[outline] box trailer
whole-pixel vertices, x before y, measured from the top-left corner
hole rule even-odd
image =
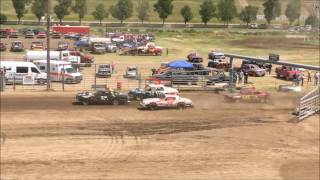
[[[86,35],[90,34],[90,27],[88,26],[71,26],[65,25],[67,26],[52,26],[52,30],[53,32],[57,32],[63,34],[72,33],[76,33],[84,35]]]
[[[70,51],[50,51],[50,60],[57,60],[68,61],[74,63],[80,63],[80,57],[78,56],[73,56]],[[31,62],[35,61],[36,60],[42,60],[47,59],[47,51],[27,51],[25,58],[26,61]]]

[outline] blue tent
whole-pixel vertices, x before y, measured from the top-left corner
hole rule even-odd
[[[181,68],[190,69],[188,68],[193,68],[193,64],[190,63],[185,60],[176,60],[171,62],[167,65],[171,68],[175,68],[176,69]]]

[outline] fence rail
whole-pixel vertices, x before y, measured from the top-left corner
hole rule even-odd
[[[320,111],[320,85],[300,99],[299,110],[299,120],[302,120]]]

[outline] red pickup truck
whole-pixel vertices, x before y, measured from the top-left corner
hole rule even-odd
[[[295,74],[297,78],[298,76],[303,72],[293,67],[287,66],[283,66],[281,67],[277,67],[275,70],[276,73],[278,78],[284,78],[288,80],[293,79]]]
[[[70,55],[75,56],[80,56],[80,61],[84,66],[88,66],[90,67],[93,62],[94,64],[94,56],[90,54],[84,54],[83,52],[77,51],[70,51]]]

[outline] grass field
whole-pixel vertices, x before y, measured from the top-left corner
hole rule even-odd
[[[167,22],[183,22],[180,13],[180,9],[185,5],[189,5],[193,11],[194,17],[193,22],[201,22],[201,19],[199,15],[199,7],[202,2],[201,0],[174,0],[173,3],[174,7],[173,14],[167,18]],[[93,20],[91,13],[95,8],[97,4],[101,3],[105,4],[105,7],[109,8],[111,5],[116,4],[117,0],[87,0],[88,8],[88,13],[83,20]],[[1,0],[1,12],[8,16],[9,19],[16,19],[15,12],[11,0]],[[239,12],[244,4],[248,4],[257,6],[261,9],[259,11],[261,15],[263,12],[262,8],[262,4],[263,0],[236,0],[236,4]],[[154,22],[160,21],[157,13],[153,11],[153,5],[157,0],[148,0],[150,7],[150,16],[149,21]],[[317,1],[311,0],[302,0],[303,6],[302,13],[308,13],[312,8],[312,4]],[[23,19],[35,19],[34,15],[31,12],[30,7],[28,7],[28,11]],[[76,14],[72,13],[64,18],[66,20],[76,20],[78,19]],[[138,21],[136,10],[135,12],[136,7],[135,7],[133,16],[127,21]],[[282,8],[284,13],[284,11],[287,0],[282,0]],[[110,16],[105,21],[117,21]],[[217,22],[217,18],[213,18],[210,22]],[[133,0],[134,5],[136,6],[138,0]],[[57,1],[53,1],[52,6],[53,8]],[[239,22],[236,18],[233,22]],[[218,0],[214,0],[215,4]]]
[[[280,54],[282,60],[299,63],[314,65],[319,65],[319,43],[314,40],[305,42],[304,39],[292,38],[286,38],[286,31],[274,30],[264,30],[220,29],[184,30],[170,29],[131,29],[131,31],[151,31],[156,37],[156,44],[169,49],[169,55],[157,56],[120,56],[117,54],[95,55],[95,63],[103,63],[114,62],[121,66],[121,73],[123,73],[128,65],[137,65],[140,69],[144,69],[144,75],[150,74],[150,69],[159,67],[161,62],[166,62],[178,59],[185,59],[188,53],[195,51],[199,53],[206,59],[208,53],[212,50],[220,50],[226,53],[238,54],[257,57],[267,57],[269,53],[275,53]],[[285,81],[274,78],[274,77],[267,76],[262,78],[251,78],[251,80],[258,88],[274,89],[275,84],[292,83],[289,81]],[[23,58],[24,53],[12,53],[7,51],[6,53],[2,53],[2,58],[9,57],[18,57]],[[105,29],[96,27],[92,28],[93,34],[101,36]],[[10,45],[10,40],[7,38],[7,44]],[[56,48],[56,43],[51,46]],[[20,29],[26,26],[18,26]],[[207,60],[203,63],[207,66]]]

